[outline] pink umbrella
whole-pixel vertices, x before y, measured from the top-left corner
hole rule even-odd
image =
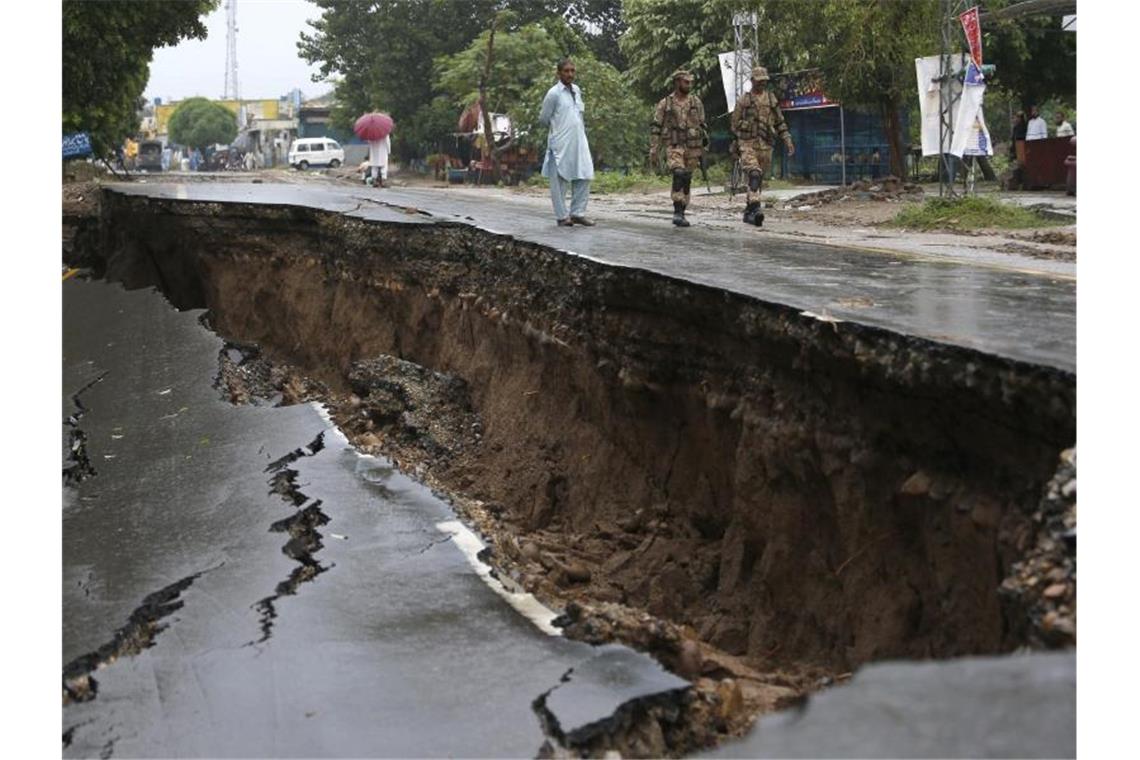
[[[354,132],[361,138],[368,141],[382,140],[390,134],[394,126],[394,122],[388,114],[381,112],[371,112],[363,115],[357,119],[354,125]]]

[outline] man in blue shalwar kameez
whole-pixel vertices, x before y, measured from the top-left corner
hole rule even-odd
[[[569,59],[563,59],[558,65],[559,82],[550,88],[544,98],[539,118],[540,123],[549,127],[548,143],[542,173],[549,181],[555,216],[560,227],[576,224],[592,227],[595,223],[584,216],[588,199],[589,185],[594,175],[592,159],[584,128],[584,106],[580,88],[573,83],[576,71],[574,63]],[[565,204],[566,185],[571,189],[571,205],[568,213]]]

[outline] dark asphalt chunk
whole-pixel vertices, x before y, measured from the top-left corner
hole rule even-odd
[[[534,709],[547,734],[566,747],[583,747],[598,735],[612,732],[621,721],[623,709],[629,709],[646,700],[675,700],[690,687],[690,683],[667,672],[652,657],[621,646],[607,645],[596,648],[594,656],[574,667],[562,676],[559,684],[535,700]]]

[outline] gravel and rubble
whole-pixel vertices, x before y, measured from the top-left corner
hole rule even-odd
[[[880,180],[858,180],[848,185],[801,195],[776,204],[775,208],[787,210],[808,210],[823,205],[853,201],[866,201],[895,203],[923,201],[925,194],[923,188],[917,184],[905,182],[892,175]]]
[[[1031,516],[1031,530],[1022,529],[1014,539],[1026,555],[1011,566],[1009,574],[999,587],[999,594],[1010,609],[1009,620],[1019,621],[1025,628],[1026,637],[1032,645],[1045,648],[1066,648],[1076,646],[1077,524],[1076,510],[1077,502],[1077,451],[1073,448],[1062,452],[1056,475],[1049,483],[1037,509]]]

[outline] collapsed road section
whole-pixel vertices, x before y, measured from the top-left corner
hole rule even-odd
[[[652,710],[680,725],[693,698],[687,681],[665,672],[650,656],[619,646],[608,652],[598,679],[594,648],[531,625],[480,578],[440,524],[455,517],[446,504],[384,460],[355,451],[312,403],[278,407],[230,404],[214,387],[220,338],[205,330],[197,313],[177,313],[158,293],[73,277],[64,283],[64,401],[88,383],[93,369],[106,377],[83,393],[89,455],[100,469],[80,482],[67,481],[63,521],[63,741],[65,757],[203,757],[534,756],[547,743],[601,742],[626,754],[629,740],[614,734]],[[532,704],[571,671],[581,674],[552,707],[566,734],[547,736]],[[269,619],[262,603],[275,588]],[[328,572],[308,572],[316,562]]]
[[[97,245],[76,245],[68,262],[131,288],[156,286],[180,309],[206,308],[211,326],[227,339],[258,346],[267,368],[256,376],[282,380],[266,393],[327,402],[337,425],[363,450],[390,455],[406,470],[451,496],[460,512],[489,538],[487,557],[501,578],[567,611],[567,632],[593,643],[616,638],[652,652],[675,672],[698,682],[730,675],[753,685],[736,703],[769,709],[872,660],[1001,653],[1028,643],[1068,646],[1075,642],[1075,562],[1071,552],[1049,568],[1052,598],[1006,581],[1042,540],[1062,554],[1076,515],[1042,521],[1038,506],[1075,438],[1075,375],[1062,364],[1038,363],[825,315],[641,269],[613,266],[477,227],[396,213],[378,220],[299,206],[194,200],[107,191],[103,198]]]

